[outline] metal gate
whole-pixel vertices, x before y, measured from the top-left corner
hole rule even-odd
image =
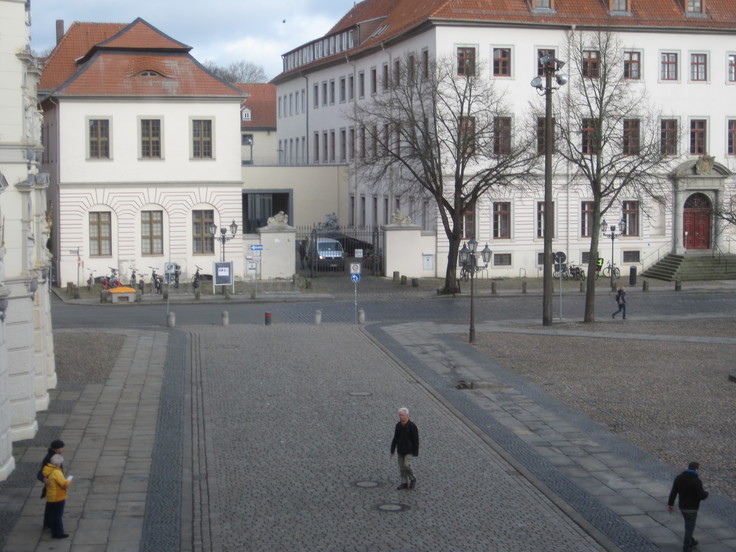
[[[358,261],[362,263],[363,274],[383,276],[384,231],[378,227],[355,228],[320,224],[321,225],[296,227],[297,253],[297,265],[303,275],[312,277],[321,274],[343,274],[351,261]]]

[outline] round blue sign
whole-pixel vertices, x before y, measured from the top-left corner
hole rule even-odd
[[[359,274],[352,274],[351,276],[351,280],[356,283],[360,281],[361,275]]]

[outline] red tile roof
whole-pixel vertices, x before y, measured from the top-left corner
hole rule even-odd
[[[325,36],[329,36],[349,29],[359,25],[360,35],[355,47],[348,52],[341,52],[312,63],[308,66],[318,66],[336,59],[370,50],[382,44],[401,37],[405,33],[424,25],[458,24],[495,26],[514,25],[568,26],[573,25],[611,28],[623,30],[646,28],[728,31],[736,31],[736,0],[703,0],[706,7],[704,15],[687,15],[683,8],[683,0],[630,0],[631,14],[621,15],[609,12],[603,0],[554,0],[555,10],[532,10],[532,0],[363,0],[352,8]],[[298,68],[275,77],[274,82],[279,82],[282,78]],[[372,35],[381,26],[387,26],[379,36]]]
[[[257,128],[262,129],[269,128],[276,129],[277,124],[276,109],[276,86],[272,84],[250,83],[234,83],[240,90],[248,95],[241,103],[241,107],[248,107],[251,111],[251,121],[245,121],[241,120],[241,128],[245,129],[249,128],[253,129]]]
[[[190,47],[169,37],[140,18],[128,25],[89,23],[74,23],[51,54],[41,76],[40,91],[58,96],[219,96],[241,97],[242,93],[235,87],[212,75],[189,54]],[[140,75],[144,71],[152,71],[155,75]]]

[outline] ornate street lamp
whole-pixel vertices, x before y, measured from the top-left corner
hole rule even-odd
[[[543,325],[547,326],[552,324],[553,267],[552,238],[553,232],[552,169],[553,144],[554,136],[552,118],[552,92],[569,82],[569,75],[562,73],[557,73],[566,64],[549,53],[539,58],[539,62],[543,72],[544,80],[539,76],[535,77],[531,82],[531,86],[537,89],[539,94],[546,96],[545,109],[545,151],[544,206],[544,236],[543,309]],[[557,86],[553,88],[552,79],[554,75]]]
[[[209,224],[208,229],[209,234],[213,237],[215,241],[219,241],[221,244],[221,259],[223,263],[225,260],[225,243],[230,240],[234,238],[237,232],[238,227],[234,220],[233,220],[229,228],[232,235],[227,237],[227,227],[220,227],[220,236],[216,236],[217,230],[217,226],[214,222]]]
[[[626,223],[623,219],[619,221],[617,225],[612,224],[609,228],[606,221],[604,218],[601,222],[600,227],[602,235],[611,239],[612,244],[611,257],[611,267],[610,271],[611,283],[611,289],[615,289],[614,279],[615,275],[614,254],[614,245],[616,237],[623,235],[626,227]]]
[[[458,255],[460,264],[470,275],[471,288],[470,289],[470,316],[469,343],[475,343],[475,324],[474,301],[474,277],[478,267],[477,260],[477,249],[478,243],[474,238],[464,244]],[[492,256],[492,252],[487,243],[485,247],[481,252],[481,255],[484,265],[487,266]]]

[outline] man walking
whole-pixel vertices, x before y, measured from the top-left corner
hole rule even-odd
[[[409,412],[407,408],[403,407],[399,409],[399,421],[396,426],[390,450],[392,456],[398,451],[398,462],[400,473],[400,484],[396,489],[414,489],[416,484],[416,480],[411,467],[411,463],[414,457],[418,456],[419,442],[418,431],[417,427],[409,418]]]
[[[679,494],[679,500],[678,505],[684,519],[685,530],[683,546],[683,552],[691,552],[698,543],[693,537],[700,502],[708,497],[708,493],[704,489],[698,473],[699,466],[699,462],[690,462],[687,470],[684,471],[675,478],[668,500],[668,511],[672,513],[675,499]]]

